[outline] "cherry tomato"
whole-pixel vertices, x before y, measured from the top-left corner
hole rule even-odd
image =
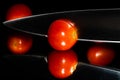
[[[8,48],[12,53],[17,54],[24,54],[29,51],[32,45],[33,41],[31,36],[30,35],[22,34],[17,34],[15,35],[11,35],[8,39],[8,43],[7,41]]]
[[[115,51],[111,48],[107,46],[103,45],[94,45],[96,46],[92,46],[88,51],[87,55],[88,59],[91,64],[101,66],[105,66],[111,63],[115,56]]]
[[[27,5],[23,4],[16,4],[12,6],[8,9],[8,11],[6,16],[6,20],[10,20],[23,17],[32,15],[32,13],[30,9]]]
[[[73,73],[76,69],[77,63],[78,65],[78,60],[77,56],[75,52],[71,50],[67,51],[53,51],[53,52],[49,54],[48,59],[48,67],[50,72],[54,77],[62,79],[60,78],[66,78],[73,74]]]
[[[53,48],[57,50],[67,50],[71,48],[76,42],[78,38],[76,26],[71,21],[63,19],[59,19],[59,20],[54,21],[50,26],[48,30],[48,41]]]

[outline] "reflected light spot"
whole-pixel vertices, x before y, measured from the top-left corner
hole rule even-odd
[[[65,46],[66,44],[63,40],[61,44],[63,46]]]
[[[63,68],[62,67],[61,73],[64,74],[65,73],[65,69]]]
[[[69,24],[68,27],[71,28],[71,24]]]
[[[72,66],[70,70],[71,74],[76,70],[77,63],[76,65]]]
[[[70,72],[73,73],[74,71],[74,67],[71,67]]]
[[[70,28],[75,25],[73,24],[75,23],[71,23],[67,26]]]
[[[22,44],[22,41],[20,39],[19,44]]]
[[[63,32],[60,33],[62,34],[60,35],[65,36],[65,33]]]
[[[62,61],[63,65],[66,61],[64,58]]]
[[[98,56],[102,55],[98,52],[97,51],[96,57],[100,57]]]

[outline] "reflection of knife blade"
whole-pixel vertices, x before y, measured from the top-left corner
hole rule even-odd
[[[0,67],[0,72],[2,76],[11,76],[13,77],[18,76],[22,76],[20,77],[25,76],[29,77],[32,76],[37,76],[35,77],[40,76],[38,77],[43,79],[45,80],[47,80],[43,78],[45,78],[46,78],[46,75],[48,78],[48,74],[47,65],[46,61],[45,61],[43,56],[31,55],[4,55],[0,57],[0,63],[1,69]]]
[[[96,66],[84,63],[80,62],[79,62],[76,70],[73,75],[73,76],[75,79],[76,80],[82,79],[83,80],[120,80],[120,70],[116,70],[108,68]]]
[[[72,79],[76,78],[78,80],[80,78],[84,80],[89,80],[87,79],[92,80],[120,80],[120,70],[118,69],[113,69],[102,67],[97,66],[81,62],[79,62],[75,72],[73,74],[71,78],[74,78]],[[47,57],[35,55],[17,55],[19,56],[15,55],[7,55],[3,57],[6,58],[16,58],[16,57],[20,59],[21,58],[29,58],[27,59],[37,58],[39,61],[39,59],[42,60],[44,59],[46,63],[48,62],[47,59]]]
[[[93,65],[80,62],[79,61],[78,67],[80,70],[80,67],[86,68],[85,67],[95,71],[97,71],[103,74],[104,75],[108,75],[108,74],[112,76],[112,77],[115,76],[117,76],[115,77],[120,79],[120,70],[119,69],[115,69],[104,67],[97,66]],[[106,77],[106,79],[107,79],[107,78]]]

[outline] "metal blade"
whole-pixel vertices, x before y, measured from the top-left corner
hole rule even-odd
[[[113,42],[118,41],[119,44],[120,38],[120,10],[119,8],[115,9],[117,8],[114,9],[99,9],[81,10],[76,10],[70,11],[56,12],[43,14],[35,15],[23,18],[7,21],[3,22],[7,27],[18,30],[24,32],[25,32],[36,35],[43,36],[47,36],[47,31],[50,25],[53,21],[57,19],[64,18],[72,20],[76,25],[78,29],[79,39],[85,40],[83,39],[94,40],[100,40],[104,42],[105,41],[111,41]]]
[[[60,12],[56,12],[43,14],[35,15],[18,19],[7,21],[3,22],[3,24],[10,28],[31,34],[42,36],[47,36],[47,32],[50,25],[53,21],[57,19],[64,18],[72,20],[74,22],[78,29],[79,39],[86,40],[86,39],[90,41],[97,40],[101,41],[102,42],[113,42],[113,43],[117,41],[117,43],[120,43],[119,41],[120,41],[120,9],[118,8],[112,9],[96,9],[80,10],[66,11]]]

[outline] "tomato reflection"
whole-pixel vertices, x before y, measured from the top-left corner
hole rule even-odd
[[[73,74],[73,73],[76,69],[76,67],[78,63],[78,59],[76,53],[72,50],[68,50],[70,51],[54,51],[48,55],[48,67],[50,72],[54,77],[59,78],[66,78]]]
[[[97,44],[95,45],[90,47],[90,49],[89,49],[87,54],[88,60],[91,64],[101,66],[106,66],[110,64],[114,59],[115,57],[115,53],[114,49],[107,45],[103,44]]]
[[[18,54],[21,55],[27,53],[31,48],[33,44],[33,40],[31,35],[26,34],[22,33],[15,33],[17,34],[13,34],[8,37],[7,46],[10,51],[14,54]]]

